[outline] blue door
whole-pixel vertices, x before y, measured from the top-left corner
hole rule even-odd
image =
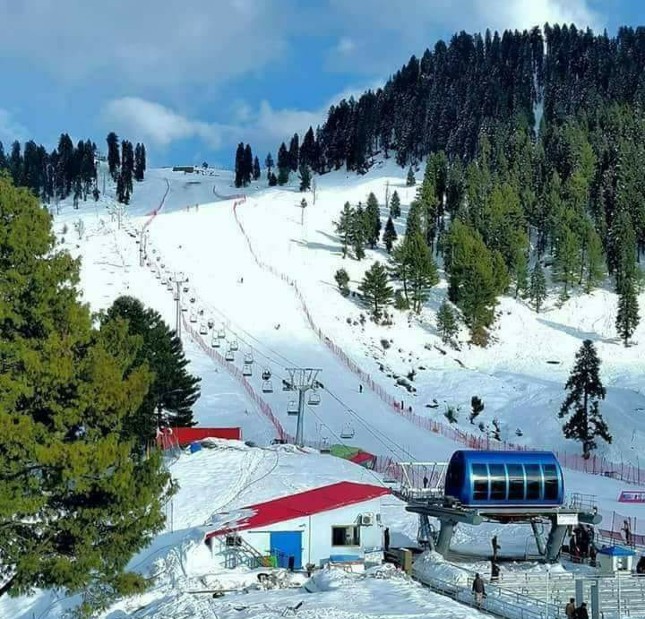
[[[283,531],[279,532],[270,532],[270,553],[277,558],[277,567],[289,568],[289,556],[294,556],[294,568],[298,569],[302,567],[302,531]]]

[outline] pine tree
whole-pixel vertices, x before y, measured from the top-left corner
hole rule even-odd
[[[299,172],[300,184],[300,188],[300,192],[307,191],[311,188],[311,171],[306,164],[301,164]]]
[[[299,137],[297,133],[291,138],[288,154],[288,166],[290,171],[294,172],[298,170],[299,158]]]
[[[635,280],[633,276],[628,276],[621,279],[620,287],[617,289],[618,299],[618,309],[616,319],[616,329],[623,342],[625,347],[629,346],[629,341],[640,321],[638,300],[637,296]]]
[[[412,236],[417,232],[422,232],[421,215],[421,211],[422,207],[420,202],[416,199],[411,202],[406,221],[405,237]]]
[[[599,437],[611,444],[612,439],[607,426],[601,415],[599,407],[599,400],[605,399],[606,391],[602,384],[599,373],[600,369],[600,361],[594,346],[591,340],[585,340],[576,355],[576,362],[565,387],[568,393],[557,416],[561,418],[573,412],[571,418],[563,425],[563,431],[566,438],[572,438],[581,442],[583,450],[583,457],[589,458],[592,450],[598,446],[594,438]]]
[[[531,273],[531,278],[529,290],[529,298],[535,310],[539,313],[541,307],[547,295],[546,281],[544,273],[539,262],[536,263]]]
[[[436,321],[437,330],[444,344],[448,344],[453,341],[459,330],[456,314],[447,300],[444,300],[438,310]]]
[[[133,362],[135,366],[146,364],[155,377],[141,405],[123,429],[125,438],[135,438],[143,446],[153,440],[159,427],[174,426],[195,426],[192,415],[192,407],[200,396],[199,379],[189,374],[186,368],[188,361],[185,357],[181,341],[166,324],[159,313],[144,306],[139,300],[132,297],[123,296],[116,299],[113,304],[101,317],[102,326],[115,322],[125,322],[129,336],[142,338],[142,346]]]
[[[126,203],[128,203],[129,198],[133,191],[134,159],[134,150],[131,142],[123,139],[121,147],[121,157],[122,155],[121,170],[120,174],[123,178],[125,194],[127,195]]]
[[[243,167],[243,178],[242,178],[244,187],[250,184],[253,173],[253,156],[251,146],[247,143],[244,150]]]
[[[359,261],[365,257],[365,250],[366,236],[365,232],[366,228],[365,221],[365,213],[360,202],[355,210],[350,227],[350,241],[355,257]]]
[[[276,177],[275,173],[271,172],[268,176],[268,185],[269,187],[273,187],[277,186],[278,182],[277,175]]]
[[[410,281],[410,267],[411,259],[409,255],[410,248],[410,244],[404,242],[397,245],[391,253],[389,266],[390,274],[393,278],[401,282],[403,289],[403,302],[400,304],[407,309],[410,305],[409,285]]]
[[[144,180],[144,175],[146,163],[145,160],[145,148],[143,144],[137,143],[135,147],[134,156],[134,176],[135,180],[139,182]]]
[[[253,172],[252,176],[254,181],[260,180],[261,172],[259,160],[257,156],[255,156],[253,163]]]
[[[561,297],[567,300],[570,287],[577,278],[578,271],[580,270],[580,258],[581,250],[579,238],[566,224],[561,227],[555,250],[554,272],[557,279],[564,284]]]
[[[410,187],[415,185],[416,183],[416,179],[411,165],[408,170],[407,176],[406,179],[406,186]]]
[[[271,172],[274,166],[274,162],[271,153],[268,153],[265,160],[265,166],[267,169],[267,179],[269,179],[271,174]]]
[[[3,319],[0,323],[2,386],[0,393],[0,541],[3,584],[0,593],[25,594],[36,588],[65,588],[74,593],[95,587],[114,594],[145,585],[143,577],[123,572],[130,558],[148,544],[152,535],[164,528],[163,507],[169,492],[169,476],[164,470],[160,455],[154,452],[147,456],[121,437],[121,429],[143,400],[152,379],[147,368],[132,364],[142,342],[129,336],[121,325],[95,329],[88,307],[78,301],[79,263],[66,253],[57,251],[49,214],[27,189],[15,189],[7,178],[0,176],[0,219],[3,223],[3,243],[0,258],[0,296],[3,300]]]
[[[334,278],[343,297],[349,296],[350,291],[348,285],[350,280],[349,276],[347,272],[344,268],[340,268],[342,269],[337,270],[334,276]]]
[[[359,289],[371,309],[372,316],[375,320],[379,320],[383,309],[392,302],[393,291],[388,282],[388,277],[386,269],[381,263],[377,261],[366,272],[363,280],[359,285]]]
[[[338,222],[334,222],[335,229],[341,240],[343,256],[343,258],[347,258],[348,249],[352,242],[352,233],[355,214],[349,202],[346,202],[342,211]]]
[[[392,195],[390,202],[390,216],[395,219],[401,216],[400,199],[397,191],[395,190]]]
[[[395,227],[392,220],[392,217],[390,216],[387,221],[383,234],[382,239],[388,253],[391,253],[393,246],[397,239],[397,235]]]
[[[403,243],[408,245],[407,256],[409,263],[408,278],[409,276],[409,297],[412,304],[412,310],[419,314],[428,296],[429,290],[438,283],[439,279],[436,266],[432,258],[432,255],[424,239],[418,231],[411,237],[406,237]]]
[[[114,132],[110,132],[107,137],[107,142],[108,150],[107,159],[110,176],[116,181],[119,171],[121,163],[119,145],[119,138]]]
[[[371,248],[374,249],[379,239],[381,227],[380,214],[380,210],[377,198],[373,192],[370,192],[367,200],[367,204],[365,212],[366,230],[366,235],[367,241]]]
[[[520,252],[515,263],[515,296],[516,300],[520,296],[524,297],[528,289],[528,258],[525,252]]]
[[[244,145],[241,141],[237,147],[235,158],[235,177],[234,184],[236,188],[241,188],[244,183],[244,178],[245,172],[244,168],[245,162],[245,152]]]
[[[588,225],[586,233],[585,244],[584,270],[583,275],[585,292],[588,293],[600,283],[605,275],[604,260],[602,242],[598,234],[595,230],[592,225]]]

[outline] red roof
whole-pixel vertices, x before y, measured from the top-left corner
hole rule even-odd
[[[157,435],[157,444],[164,449],[168,449],[178,446],[182,447],[196,441],[202,440],[206,438],[216,438],[232,440],[241,440],[242,436],[240,427],[217,428],[197,427],[174,427],[172,428],[165,428]]]
[[[283,497],[242,508],[244,510],[253,510],[252,514],[245,516],[225,527],[207,534],[206,539],[229,532],[252,529],[340,508],[380,497],[391,493],[388,488],[351,482],[340,482],[334,484]]]
[[[359,464],[367,462],[374,460],[376,456],[368,452],[360,451],[348,459],[354,463]]]

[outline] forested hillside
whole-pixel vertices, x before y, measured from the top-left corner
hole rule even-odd
[[[418,230],[436,256],[443,256],[449,282],[450,299],[464,312],[464,320],[481,342],[494,317],[495,298],[504,292],[528,297],[538,311],[549,283],[555,283],[564,301],[575,288],[588,292],[612,275],[620,301],[617,329],[626,345],[638,321],[637,293],[640,283],[639,263],[645,244],[645,184],[641,170],[645,157],[645,28],[621,28],[615,38],[567,26],[547,26],[542,30],[478,34],[457,33],[448,44],[440,41],[418,59],[414,57],[380,89],[331,107],[325,125],[308,131],[301,145],[297,135],[279,147],[277,184],[287,183],[290,171],[323,173],[343,166],[362,174],[378,156],[394,156],[399,165],[410,167],[408,177],[411,183],[422,159],[427,157],[423,185],[409,210],[419,222],[406,226]]]
[[[23,145],[18,141],[14,141],[8,154],[0,141],[0,170],[7,170],[15,185],[29,188],[45,203],[62,200],[72,195],[76,208],[80,199],[84,201],[91,195],[97,201],[100,193],[97,172],[98,150],[96,144],[90,140],[80,141],[75,145],[67,132],[60,135],[57,148],[50,152],[42,145],[37,145],[32,139]],[[120,141],[113,131],[107,137],[107,160],[110,174],[117,186],[117,197],[120,202],[127,204],[133,191],[133,179],[139,181],[143,180],[146,167],[146,154],[145,145],[137,143],[135,147],[127,140]]]

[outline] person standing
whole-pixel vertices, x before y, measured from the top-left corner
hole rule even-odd
[[[587,604],[583,602],[580,607],[576,610],[575,619],[589,619],[589,616],[587,608]]]
[[[493,555],[492,559],[494,563],[497,563],[498,551],[501,547],[498,543],[498,539],[496,534],[492,539],[491,542],[493,551]]]
[[[476,573],[475,578],[473,582],[472,589],[475,599],[478,608],[481,608],[482,602],[485,595],[485,589],[483,579],[481,578],[479,573]]]
[[[631,544],[631,537],[632,539],[630,525],[628,520],[626,519],[623,524],[622,531],[624,532],[626,545],[630,546]]]
[[[568,619],[574,619],[576,611],[575,600],[574,598],[570,598],[569,602],[566,604],[565,609],[565,614],[567,618]]]
[[[387,526],[384,530],[383,539],[384,537],[384,550],[387,551],[389,550],[390,542],[390,534],[389,529]]]

